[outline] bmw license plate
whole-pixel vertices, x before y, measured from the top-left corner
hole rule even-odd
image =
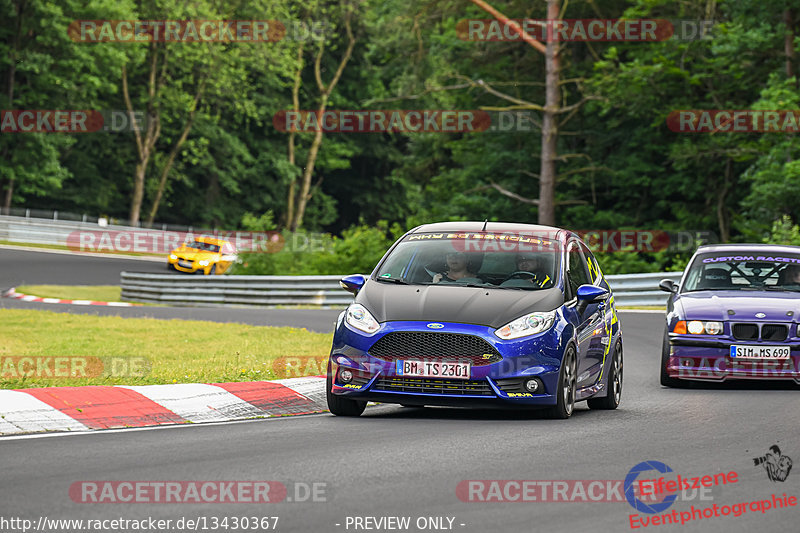
[[[436,361],[410,360],[396,360],[396,374],[400,376],[437,378],[458,379],[470,379],[470,363],[455,363]]]
[[[730,357],[737,359],[790,359],[790,346],[762,346],[732,345],[730,348]]]

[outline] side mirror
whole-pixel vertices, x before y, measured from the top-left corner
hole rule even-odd
[[[598,286],[587,284],[585,284],[578,287],[577,292],[577,297],[578,301],[587,304],[593,303],[606,300],[609,298],[610,294],[608,290]]]
[[[663,279],[659,284],[659,289],[663,291],[673,293],[677,293],[678,287],[672,280],[668,279]]]
[[[340,286],[347,291],[355,295],[359,292],[365,283],[366,279],[364,275],[356,274],[354,275],[350,275],[345,277],[340,280]]]

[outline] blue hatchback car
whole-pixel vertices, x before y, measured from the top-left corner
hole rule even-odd
[[[591,251],[574,232],[552,227],[491,222],[448,222],[420,226],[406,233],[389,249],[370,276],[352,275],[341,280],[342,286],[356,295],[354,302],[338,317],[327,373],[327,402],[334,415],[359,416],[369,401],[416,406],[430,405],[498,408],[515,407],[545,409],[551,418],[569,418],[577,401],[587,400],[591,409],[616,409],[622,393],[623,361],[622,338],[612,293]]]

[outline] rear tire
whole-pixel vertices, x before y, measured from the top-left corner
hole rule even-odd
[[[621,400],[622,387],[623,383],[623,359],[621,343],[617,343],[611,362],[609,372],[607,396],[600,398],[590,398],[587,402],[590,409],[603,410],[613,410],[617,408]]]
[[[328,366],[326,385],[326,395],[328,410],[333,414],[337,416],[342,416],[357,417],[361,415],[365,409],[367,402],[365,401],[352,400],[347,398],[338,396],[332,393],[333,380],[331,364],[329,361]]]
[[[670,377],[667,371],[667,367],[669,362],[670,352],[669,338],[667,330],[665,329],[663,342],[662,345],[662,351],[660,367],[660,382],[662,386],[677,388],[685,388],[689,385],[685,381]]]
[[[577,385],[576,376],[576,357],[574,348],[570,345],[566,350],[559,374],[558,385],[556,392],[557,397],[557,401],[556,405],[545,410],[545,417],[553,419],[566,419],[570,417],[574,411],[575,399],[575,394]]]

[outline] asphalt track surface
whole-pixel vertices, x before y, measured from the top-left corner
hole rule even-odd
[[[258,309],[239,307],[211,308],[204,307],[198,308],[157,306],[117,307],[89,306],[27,302],[0,297],[0,308],[19,309],[34,309],[68,313],[145,318],[198,320],[218,322],[230,322],[266,326],[306,328],[311,331],[327,333],[333,331],[335,320],[342,309]],[[0,249],[0,291],[24,284],[90,285],[119,285],[121,271],[167,273],[165,264],[113,256],[107,258],[4,249]]]
[[[277,531],[433,531],[415,527],[417,517],[452,517],[455,532],[631,531],[630,516],[636,512],[627,502],[463,502],[455,492],[461,480],[621,480],[641,461],[661,461],[674,470],[666,479],[736,471],[738,482],[714,489],[702,499],[677,500],[666,513],[770,499],[772,494],[800,497],[800,472],[796,466],[784,482],[772,482],[753,460],[778,443],[784,455],[800,461],[800,393],[796,386],[705,386],[682,390],[661,388],[657,375],[663,316],[622,312],[621,317],[624,339],[624,383],[622,405],[614,412],[590,411],[582,403],[569,421],[550,421],[532,413],[431,408],[407,408],[385,405],[371,407],[357,420],[327,414],[221,424],[0,439],[0,517],[75,519],[171,519],[190,518],[252,517],[279,516]],[[325,483],[325,502],[233,504],[74,503],[68,492],[72,483],[91,480],[188,481],[270,480],[285,483],[292,497],[296,484]],[[762,512],[749,509],[743,515],[700,519],[686,524],[650,526],[647,531],[796,531],[800,506]],[[348,517],[382,517],[411,516],[411,528],[400,530],[347,528]],[[78,531],[73,526],[50,531]],[[658,477],[653,471],[641,477]]]
[[[163,263],[127,258],[121,255],[110,255],[102,258],[78,254],[60,253],[53,253],[49,251],[35,251],[0,248],[0,288],[7,288],[27,284],[92,285],[119,285],[121,271],[132,271],[164,274],[168,272],[166,268],[166,257]]]

